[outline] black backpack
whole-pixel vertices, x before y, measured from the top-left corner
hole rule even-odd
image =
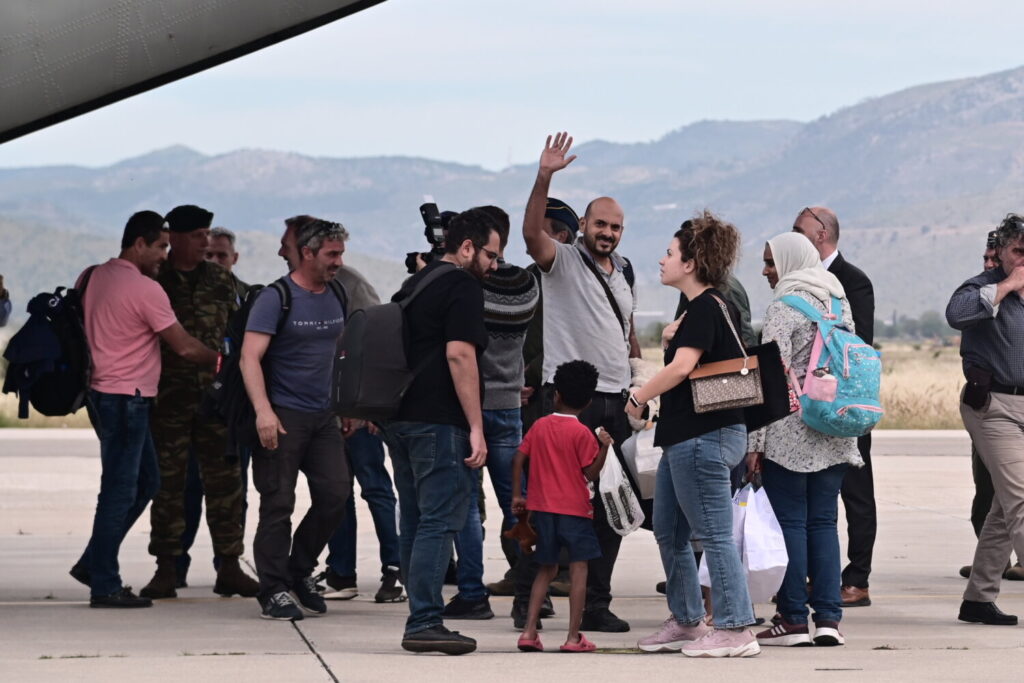
[[[220,418],[228,427],[228,453],[237,452],[237,449],[254,448],[260,444],[255,425],[255,413],[245,387],[240,367],[240,356],[248,319],[253,305],[259,294],[266,288],[274,289],[280,297],[282,313],[277,323],[276,334],[280,333],[287,321],[292,305],[291,290],[283,277],[266,286],[251,285],[239,308],[230,318],[225,334],[225,348],[220,367],[205,395],[200,410],[201,414]],[[347,311],[347,295],[342,284],[334,279],[327,284],[341,304],[343,311]],[[263,366],[265,377],[269,367],[268,360],[264,357]]]
[[[59,287],[52,293],[40,293],[31,299],[27,308],[30,318],[11,339],[4,353],[8,365],[2,391],[19,395],[18,417],[26,420],[29,416],[29,403],[39,413],[46,416],[62,416],[72,414],[86,404],[92,373],[92,362],[83,322],[82,295],[95,266],[85,271],[81,289]]]
[[[441,265],[425,275],[408,296],[399,302],[383,303],[355,312],[347,322],[338,346],[338,357],[335,364],[334,407],[337,414],[343,417],[377,421],[391,419],[398,411],[406,392],[429,358],[423,360],[414,368],[410,368],[407,355],[408,336],[406,328],[405,309],[415,298],[440,277],[454,270],[455,266]]]

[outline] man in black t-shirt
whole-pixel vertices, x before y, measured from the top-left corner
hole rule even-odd
[[[476,641],[444,628],[442,587],[455,534],[464,527],[476,472],[486,462],[487,450],[483,432],[482,391],[478,360],[489,339],[483,320],[483,295],[480,281],[496,267],[500,246],[499,234],[488,214],[474,208],[457,216],[449,224],[445,255],[408,279],[392,301],[400,301],[409,296],[422,279],[440,269],[445,269],[405,308],[409,364],[418,371],[394,419],[385,426],[384,433],[392,460],[401,511],[400,524],[401,567],[411,609],[401,647],[412,652],[468,653],[476,649]]]

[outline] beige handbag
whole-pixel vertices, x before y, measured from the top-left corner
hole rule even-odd
[[[743,356],[739,358],[700,365],[689,374],[691,385],[695,412],[699,414],[708,412],[746,407],[764,404],[764,399],[757,357],[748,355],[734,327],[726,305],[717,297],[713,297],[718,303]]]

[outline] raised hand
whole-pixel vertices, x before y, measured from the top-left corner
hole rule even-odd
[[[552,136],[548,136],[541,157],[539,166],[541,172],[553,173],[565,168],[576,159],[576,155],[565,157],[572,145],[573,139],[567,132],[561,132]]]

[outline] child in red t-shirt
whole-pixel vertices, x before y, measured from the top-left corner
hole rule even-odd
[[[559,365],[554,376],[554,413],[535,422],[525,437],[514,458],[512,472],[513,512],[531,511],[531,522],[538,536],[535,557],[540,567],[533,583],[525,628],[518,641],[518,648],[523,651],[543,651],[537,632],[539,613],[551,582],[557,574],[560,549],[565,548],[568,554],[570,577],[570,620],[567,640],[560,649],[567,652],[590,652],[596,646],[579,632],[586,592],[588,561],[601,555],[593,524],[593,508],[587,482],[597,480],[613,440],[604,429],[597,430],[597,438],[577,417],[590,403],[597,385],[598,371],[590,363],[578,360]],[[530,462],[526,500],[521,495],[523,466],[528,457]]]

